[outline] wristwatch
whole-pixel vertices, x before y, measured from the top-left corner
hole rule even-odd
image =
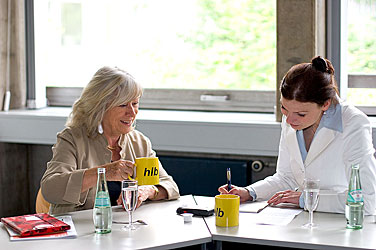
[[[154,185],[152,185],[153,190],[154,188],[155,193],[152,199],[153,200],[157,198],[155,197],[157,197],[159,193],[159,189]]]

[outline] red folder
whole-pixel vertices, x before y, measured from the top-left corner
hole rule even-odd
[[[70,226],[67,224],[46,213],[35,214],[18,216],[13,217],[1,218],[1,221],[7,226],[11,227],[15,231],[22,237],[28,236],[48,234],[58,232],[69,230]]]

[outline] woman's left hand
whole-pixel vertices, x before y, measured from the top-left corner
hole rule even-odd
[[[277,205],[281,203],[290,203],[294,204],[299,205],[299,199],[301,195],[301,192],[299,192],[291,190],[287,190],[279,192],[278,192],[274,195],[268,200],[268,203],[272,205]]]
[[[143,201],[153,198],[155,194],[155,192],[154,188],[151,187],[153,186],[144,185],[146,186],[138,186],[138,199],[136,208],[137,208],[141,205]],[[117,201],[118,206],[119,205],[122,204],[122,199],[121,194]]]
[[[152,199],[154,197],[155,191],[151,186],[145,185],[147,186],[139,186],[138,189],[138,200],[136,208],[138,208],[142,203],[144,201],[148,199]]]

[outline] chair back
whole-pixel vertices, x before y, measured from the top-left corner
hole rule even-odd
[[[41,189],[39,189],[36,200],[36,205],[35,210],[36,208],[36,213],[49,213],[50,203],[45,200],[41,192]]]

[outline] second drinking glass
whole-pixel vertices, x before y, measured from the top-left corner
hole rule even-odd
[[[304,179],[304,199],[305,207],[309,212],[309,221],[307,224],[303,225],[303,227],[310,228],[317,227],[317,226],[313,221],[313,212],[316,208],[318,204],[319,196],[320,184],[320,180],[314,179]]]
[[[129,224],[125,226],[124,227],[125,230],[133,230],[137,228],[133,225],[133,212],[135,209],[137,204],[138,198],[138,184],[136,180],[123,180],[122,183],[122,199],[124,206],[125,210],[128,212],[129,220]]]

